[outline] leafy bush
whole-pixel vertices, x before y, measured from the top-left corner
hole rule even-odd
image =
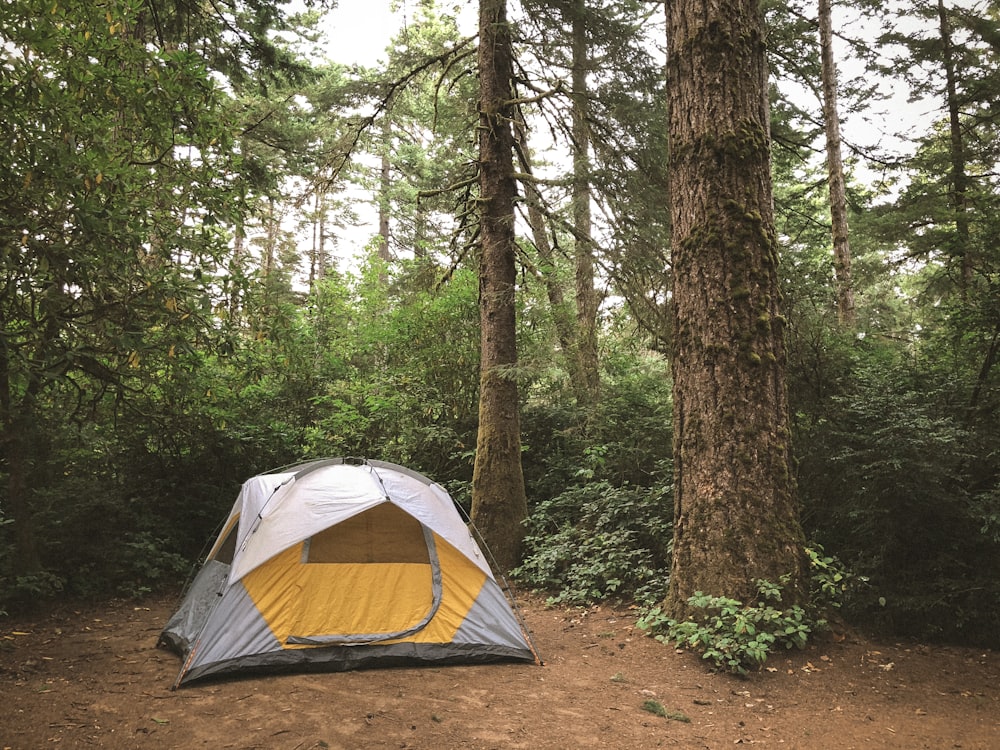
[[[774,647],[803,648],[813,630],[825,626],[825,621],[812,619],[804,608],[798,605],[781,608],[781,587],[761,580],[757,582],[759,600],[747,604],[724,596],[711,596],[698,591],[688,599],[689,606],[701,611],[702,615],[679,621],[669,618],[657,607],[645,614],[638,622],[639,626],[654,633],[657,640],[674,643],[701,653],[703,658],[711,660],[718,668],[741,675],[762,666]]]
[[[529,518],[524,563],[512,572],[514,578],[534,587],[554,592],[551,602],[581,604],[614,596],[635,598],[641,601],[654,601],[663,595],[668,575],[668,547],[671,534],[671,489],[666,486],[650,488],[627,486],[615,487],[604,480],[572,487],[560,494],[539,504]]]
[[[134,597],[144,594],[170,583],[177,584],[184,581],[191,569],[191,562],[181,555],[170,552],[165,541],[145,532],[128,534],[117,549],[116,559],[117,575],[113,577],[119,595]]]
[[[867,577],[858,575],[847,569],[837,557],[827,555],[821,545],[812,542],[805,550],[810,565],[810,604],[815,610],[826,613],[834,609],[840,609],[845,599],[856,589],[868,583]]]
[[[793,605],[782,608],[782,586],[762,580],[756,582],[758,598],[748,604],[723,596],[711,596],[699,591],[687,600],[688,605],[702,613],[681,622],[670,618],[658,607],[654,607],[639,617],[638,626],[654,634],[657,639],[694,650],[723,670],[742,675],[761,667],[775,648],[804,648],[810,634],[826,627],[825,612],[841,607],[842,599],[849,589],[863,580],[844,568],[835,557],[827,556],[821,547],[814,545],[806,549],[811,571],[811,591],[808,606]]]
[[[796,439],[800,454],[798,478],[804,505],[804,524],[808,533],[839,554],[851,568],[871,582],[870,593],[857,588],[844,598],[844,612],[853,622],[884,632],[922,638],[996,646],[1000,629],[1000,536],[997,532],[1000,507],[996,500],[996,427],[967,421],[954,401],[961,386],[940,373],[921,369],[909,360],[879,360],[858,368],[852,393],[830,399],[836,415],[799,424]]]
[[[30,604],[39,600],[53,597],[63,591],[64,585],[63,579],[52,573],[44,571],[16,576],[13,581],[5,585],[0,581],[3,597],[6,601],[16,605]]]

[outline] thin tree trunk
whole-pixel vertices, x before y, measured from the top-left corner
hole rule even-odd
[[[538,198],[537,193],[534,189],[528,188],[527,192],[535,194],[528,205],[528,222],[532,232],[533,241],[538,255],[539,274],[544,285],[552,314],[558,344],[566,359],[566,367],[575,385],[582,382],[579,374],[579,360],[576,355],[575,330],[570,304],[566,301],[563,285],[558,276],[552,248],[548,237],[545,219],[536,202]]]
[[[997,360],[998,354],[1000,354],[1000,323],[998,323],[995,329],[978,375],[970,400],[970,409],[974,409],[978,407],[982,391],[986,384],[991,371]]]
[[[326,278],[329,268],[329,258],[326,250],[327,238],[326,224],[328,207],[326,190],[324,188],[321,192],[322,197],[319,208],[318,223],[317,270],[319,279],[322,280]]]
[[[545,217],[541,209],[542,199],[537,187],[529,182],[524,185],[529,225],[538,257],[539,274],[544,285],[551,310],[557,342],[562,353],[577,400],[582,403],[586,400],[586,395],[579,392],[585,381],[580,372],[580,362],[577,352],[575,322],[571,304],[566,301],[563,284],[558,275],[552,245],[549,239]],[[525,159],[525,167],[530,170],[531,153],[526,130],[519,121],[516,136],[520,144],[521,158]]]
[[[472,519],[501,569],[510,569],[518,563],[527,509],[522,467],[517,383],[512,372],[517,362],[515,318],[515,284],[516,278],[514,220],[515,180],[513,174],[512,44],[504,0],[480,0],[479,31],[480,112],[479,127],[480,213],[481,222],[480,297],[481,354],[479,424],[472,490]]]
[[[233,251],[229,261],[229,277],[228,314],[230,322],[234,325],[238,323],[242,312],[240,292],[242,286],[240,280],[243,276],[243,262],[245,254],[245,244],[246,238],[244,224],[240,220],[235,228]]]
[[[961,127],[960,110],[957,94],[957,85],[951,29],[948,13],[943,0],[938,0],[938,6],[943,63],[945,68],[947,105],[949,116],[951,173],[951,198],[958,241],[958,251],[961,257],[961,289],[964,296],[972,282],[974,266],[970,241],[970,226],[967,210],[967,199],[969,179],[967,174],[964,141]]]
[[[839,121],[836,66],[834,60],[832,42],[833,38],[831,0],[819,0],[819,23],[824,121],[826,133],[826,145],[835,275],[839,320],[842,325],[853,326],[856,321],[847,212],[846,191],[842,155],[842,146]]]
[[[308,286],[311,293],[315,293],[317,278],[319,274],[319,269],[321,250],[321,218],[323,207],[321,196],[322,190],[317,186],[314,195],[314,205],[312,221],[312,243],[311,243]]]
[[[586,403],[593,403],[599,398],[600,384],[597,339],[597,322],[598,300],[594,285],[594,251],[592,237],[590,166],[590,142],[588,118],[589,113],[587,75],[590,65],[585,0],[575,0],[572,23],[572,104],[573,170],[574,174],[572,203],[575,241],[577,323],[577,354],[579,361],[579,372],[584,382],[577,388],[578,398],[582,396]]]
[[[274,276],[277,270],[278,258],[278,247],[280,228],[280,221],[274,196],[268,198],[267,221],[263,262],[262,268],[263,284],[263,298],[256,325],[257,330],[256,335],[261,341],[270,333],[270,321],[275,294],[274,285]]]
[[[791,465],[783,328],[779,307],[778,259],[773,216],[763,19],[757,0],[679,0],[667,4],[670,169],[673,263],[673,359],[675,499],[672,567],[665,609],[679,620],[696,613],[687,602],[696,591],[748,600],[754,595],[756,578],[778,583],[787,575],[790,602],[804,594],[804,544]]]
[[[380,186],[378,206],[379,234],[378,258],[387,264],[391,260],[389,247],[390,231],[390,222],[389,218],[391,179],[390,145],[391,141],[391,123],[389,115],[391,104],[387,103],[382,122],[382,149],[380,171]]]

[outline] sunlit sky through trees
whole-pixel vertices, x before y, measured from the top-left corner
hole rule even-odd
[[[912,153],[912,148],[905,138],[927,131],[931,121],[943,115],[941,102],[922,100],[910,101],[910,92],[904,81],[887,81],[880,87],[882,99],[867,100],[865,111],[859,111],[846,100],[840,106],[845,160],[852,165],[856,178],[876,186],[884,176],[876,161],[868,164],[861,156],[889,157]],[[415,18],[419,6],[415,0],[339,0],[336,7],[327,11],[323,22],[325,58],[338,63],[377,68],[388,60],[387,48],[395,35]],[[858,11],[836,2],[833,9],[839,85],[843,91],[854,78],[870,78],[862,62],[850,53],[843,38],[861,38],[873,44],[880,31],[870,19],[861,18]],[[352,266],[377,231],[377,220],[373,196],[359,195],[359,202],[371,201],[369,210],[358,204],[357,225],[343,228],[337,239],[336,256],[341,267]],[[456,15],[462,32],[474,34],[477,6],[473,0],[440,4],[441,11]],[[789,97],[802,97],[806,107],[819,112],[819,105],[811,93],[804,90],[784,90]],[[899,1],[891,0],[885,5],[883,18],[894,18]],[[913,19],[905,19],[900,29],[909,32],[916,31]],[[783,89],[788,89],[787,82],[782,82]]]

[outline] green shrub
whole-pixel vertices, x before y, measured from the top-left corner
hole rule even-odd
[[[4,600],[15,605],[31,604],[41,599],[52,598],[63,591],[65,581],[57,575],[47,571],[39,571],[17,576],[10,582],[5,585],[0,580],[0,594]]]
[[[176,584],[184,581],[191,568],[191,563],[183,556],[169,551],[166,541],[147,532],[140,532],[126,535],[117,551],[115,566],[117,575],[112,580],[116,585],[119,595],[135,597],[172,583]]]
[[[630,486],[615,487],[604,480],[573,487],[537,506],[529,519],[524,562],[511,573],[515,579],[539,589],[555,592],[549,600],[554,603],[581,604],[613,597],[632,597],[647,603],[663,596],[669,570],[668,546],[671,535],[671,489],[665,486],[650,488]]]
[[[822,546],[812,542],[805,550],[810,565],[810,605],[816,611],[826,613],[834,609],[840,609],[845,599],[856,589],[869,583],[867,577],[858,575],[847,569],[837,557],[827,555]]]
[[[799,422],[795,441],[799,451],[798,477],[803,503],[803,523],[808,533],[824,543],[871,583],[871,590],[858,589],[844,599],[844,615],[857,625],[890,634],[996,647],[1000,630],[1000,522],[1000,505],[997,501],[997,427],[966,419],[954,401],[962,385],[907,361],[858,368],[853,393],[831,399],[836,417]]]
[[[822,616],[832,608],[839,608],[843,598],[850,588],[863,580],[845,569],[835,557],[828,556],[818,544],[806,549],[811,571],[811,598],[806,608],[799,605],[782,606],[782,586],[762,580],[756,582],[757,598],[747,604],[724,596],[711,596],[699,591],[687,600],[688,605],[702,613],[681,622],[670,618],[658,607],[648,610],[638,621],[639,627],[649,631],[659,640],[694,650],[723,670],[742,675],[763,666],[771,652],[776,648],[804,648],[811,633],[826,627],[826,621]]]
[[[797,605],[781,608],[781,587],[761,580],[757,582],[759,600],[746,604],[734,599],[697,592],[688,599],[688,605],[704,614],[680,622],[666,617],[660,608],[654,608],[641,617],[637,625],[655,634],[658,640],[691,649],[702,654],[702,658],[713,661],[716,668],[745,676],[750,670],[761,668],[774,647],[803,648],[814,629],[824,627],[825,621],[811,619],[806,610]]]

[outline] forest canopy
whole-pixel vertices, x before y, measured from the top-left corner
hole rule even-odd
[[[404,464],[440,482],[471,513],[480,421],[485,192],[479,139],[486,121],[509,128],[514,213],[510,284],[517,356],[491,373],[492,385],[515,385],[526,514],[513,579],[565,603],[619,597],[651,605],[665,596],[670,568],[674,492],[672,352],[679,336],[670,313],[673,284],[663,6],[627,0],[510,4],[511,88],[500,119],[483,113],[477,34],[432,0],[417,4],[374,66],[334,62],[323,45],[329,7],[258,0],[199,5],[176,0],[8,0],[0,11],[0,612],[54,597],[132,596],[182,586],[246,477],[309,457],[362,456]],[[814,4],[765,2],[774,230],[782,311],[759,311],[758,324],[782,332],[787,359],[788,434],[803,529],[815,560],[844,567],[843,615],[863,628],[972,644],[1000,646],[1000,71],[1000,6],[994,1],[900,0],[889,5],[854,0],[831,5],[836,108],[824,90],[823,17]],[[904,121],[881,96],[904,88],[919,104],[920,118]],[[839,212],[829,147],[836,140],[842,156]],[[833,139],[830,116],[846,125]]]

